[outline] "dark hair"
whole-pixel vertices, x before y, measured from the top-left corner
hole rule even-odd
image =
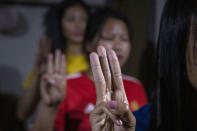
[[[53,52],[57,49],[59,49],[65,52],[66,45],[66,39],[63,34],[62,31],[62,26],[61,22],[65,11],[69,8],[73,6],[77,6],[78,5],[84,8],[87,14],[89,15],[89,9],[88,5],[81,0],[67,0],[60,3],[56,6],[52,7],[46,14],[45,16],[44,23],[46,25],[46,29],[45,32],[48,38],[49,37],[51,39],[52,43],[51,51]]]
[[[100,34],[102,31],[102,29],[105,23],[109,18],[113,18],[121,20],[126,24],[129,34],[130,41],[132,41],[132,35],[131,26],[126,16],[122,15],[124,14],[120,12],[120,11],[109,8],[99,8],[101,9],[97,9],[95,12],[94,11],[91,15],[89,19],[88,25],[87,28],[85,35],[84,42],[83,46],[84,46],[83,48],[86,53],[88,54],[90,53],[86,51],[86,46],[88,44],[86,43],[92,42],[92,41],[95,37],[96,35],[100,35]]]
[[[192,130],[194,122],[192,118],[192,113],[193,115],[192,108],[194,108],[190,104],[194,102],[190,96],[191,92],[195,92],[194,89],[189,82],[187,75],[186,68],[186,50],[188,43],[190,31],[191,21],[192,16],[197,17],[196,11],[197,7],[195,5],[192,0],[167,0],[163,12],[160,26],[160,30],[158,42],[157,53],[157,86],[154,92],[154,95],[152,109],[152,114],[150,128],[151,131],[157,130],[162,131],[171,131]]]

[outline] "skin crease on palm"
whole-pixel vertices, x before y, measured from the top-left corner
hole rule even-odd
[[[65,38],[67,38],[68,41],[74,43],[81,43],[83,40],[86,27],[88,15],[85,10],[84,8],[79,5],[77,5],[69,8],[64,12],[62,22],[62,31]]]
[[[115,52],[111,49],[106,52],[105,48],[102,46],[99,46],[96,54],[95,52],[90,54],[90,59],[92,71],[93,73],[94,81],[96,88],[96,93],[97,97],[95,109],[91,112],[90,116],[90,120],[92,128],[93,131],[107,131],[111,130],[118,131],[134,131],[136,122],[135,118],[131,112],[128,105],[128,102],[124,88],[124,86],[122,80],[122,76],[119,62]],[[113,90],[111,87],[112,83],[113,85]]]
[[[88,44],[87,50],[90,52],[97,50],[95,48],[95,47],[102,46],[104,46],[107,51],[111,49],[113,49],[116,53],[119,60],[120,66],[122,67],[128,59],[131,47],[128,30],[126,24],[121,20],[113,18],[108,18],[103,26],[101,34],[101,36],[98,36],[98,35],[94,38],[92,43]]]

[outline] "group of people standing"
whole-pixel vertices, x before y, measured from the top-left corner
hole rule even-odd
[[[148,104],[145,91],[140,81],[133,77],[122,74],[121,69],[127,61],[132,48],[132,33],[129,22],[126,16],[119,11],[108,8],[100,8],[90,13],[89,7],[83,2],[79,0],[69,0],[60,4],[48,12],[45,19],[46,27],[46,38],[41,39],[39,49],[35,59],[35,64],[27,80],[24,84],[27,91],[18,103],[17,114],[19,120],[24,121],[35,112],[33,120],[30,122],[32,125],[31,130],[36,131],[55,131],[75,130],[86,131],[91,130],[95,131],[106,130],[120,130],[127,131],[142,130],[177,131],[188,130],[192,131],[197,129],[196,125],[197,121],[197,103],[195,105],[197,84],[197,68],[196,63],[197,59],[196,50],[197,1],[193,0],[167,0],[162,15],[159,37],[157,45],[156,64],[156,73],[157,79],[153,93],[152,101]]]

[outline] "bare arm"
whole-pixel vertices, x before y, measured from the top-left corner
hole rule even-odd
[[[42,102],[41,101],[40,110],[36,118],[36,120],[32,129],[32,131],[53,131],[54,125],[54,121],[56,116],[57,110],[59,108],[53,107],[51,107]]]
[[[35,73],[34,74],[33,79],[30,86],[28,88],[23,97],[21,97],[18,103],[17,110],[17,116],[19,120],[26,120],[35,110],[40,99],[40,81],[42,76],[46,69],[46,63],[47,55],[49,54],[50,50],[50,46],[51,44],[49,39],[47,38],[43,38],[40,40],[39,49],[36,55],[35,60],[34,69]]]
[[[39,75],[35,75],[32,82],[31,87],[28,87],[27,91],[25,92],[24,96],[21,97],[18,103],[17,110],[17,116],[19,120],[26,120],[35,110],[40,99],[39,86],[40,81],[40,77]]]

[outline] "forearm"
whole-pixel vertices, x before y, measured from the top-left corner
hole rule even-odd
[[[41,106],[37,116],[35,122],[33,126],[32,131],[53,131],[54,127],[54,124],[58,108],[59,107],[52,107],[48,106],[45,104],[41,102]]]
[[[34,79],[33,79],[32,83],[25,93],[24,96],[21,97],[18,103],[17,110],[17,116],[19,120],[26,120],[34,111],[37,106],[38,102],[40,99],[39,87],[40,83],[40,77],[39,75],[35,75]]]

